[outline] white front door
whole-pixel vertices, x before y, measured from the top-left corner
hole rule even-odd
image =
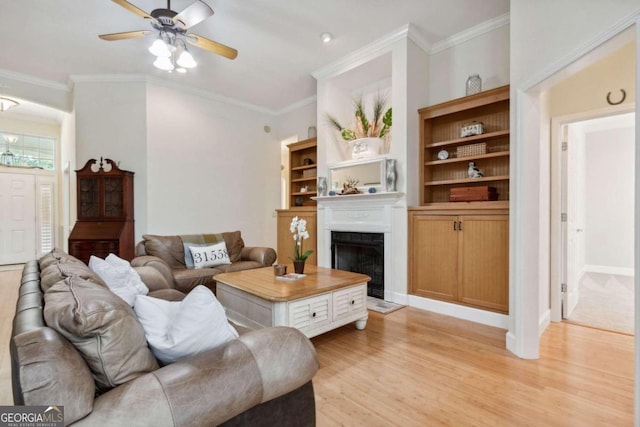
[[[0,265],[22,263],[34,258],[36,254],[36,241],[35,237],[36,219],[35,194],[35,176],[26,174],[0,173]]]

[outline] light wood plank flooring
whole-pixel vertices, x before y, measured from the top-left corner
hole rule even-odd
[[[552,324],[542,338],[540,360],[520,360],[505,350],[505,331],[411,308],[405,308],[386,315],[371,312],[366,330],[358,332],[351,324],[312,339],[322,367],[314,379],[318,426],[633,426],[633,337],[565,323]],[[12,405],[8,343],[20,272],[0,272],[0,317],[0,405]]]

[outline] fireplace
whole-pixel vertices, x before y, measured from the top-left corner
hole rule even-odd
[[[368,282],[367,289],[368,296],[384,299],[384,233],[331,231],[331,267],[337,269],[365,274],[371,277],[371,281]]]

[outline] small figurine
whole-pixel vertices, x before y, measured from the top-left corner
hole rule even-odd
[[[477,167],[475,162],[471,161],[468,165],[469,165],[468,170],[468,177],[471,178],[476,178],[483,177],[484,175],[482,171]]]
[[[344,183],[343,184],[343,189],[341,193],[339,193],[343,195],[354,194],[358,194],[361,192],[357,189],[357,185],[359,182],[359,180],[354,178],[348,177],[346,182]]]

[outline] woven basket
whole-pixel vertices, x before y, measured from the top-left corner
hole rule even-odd
[[[457,147],[457,157],[466,157],[478,155],[486,154],[486,143],[478,143],[462,146]]]

